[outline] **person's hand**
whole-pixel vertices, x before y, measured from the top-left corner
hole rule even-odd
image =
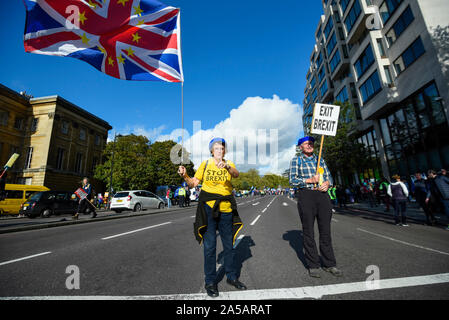
[[[307,183],[315,184],[319,183],[319,175],[314,175],[312,178],[308,179],[310,181]]]
[[[226,167],[226,163],[222,160],[217,164],[217,167],[218,169],[222,169]]]
[[[186,168],[183,166],[179,166],[178,170],[178,174],[182,177],[184,178],[186,174]]]
[[[425,203],[428,204],[430,199],[428,198],[426,198]]]
[[[321,186],[319,186],[318,190],[322,192],[327,192],[329,188],[330,184],[329,181],[325,181]]]

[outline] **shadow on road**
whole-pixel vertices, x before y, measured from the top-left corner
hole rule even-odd
[[[294,251],[295,251],[299,260],[301,261],[305,268],[307,268],[307,266],[303,250],[303,235],[302,231],[296,230],[290,230],[283,234],[283,238],[286,242],[287,240]]]
[[[252,258],[251,247],[255,246],[255,242],[253,240],[250,236],[245,236],[240,241],[235,249],[235,256],[234,261],[237,272],[238,279],[240,276],[243,265],[244,262]],[[224,253],[223,251],[217,256],[217,261],[221,266],[217,273],[217,283],[221,282],[225,275],[225,270],[223,265],[224,263]]]

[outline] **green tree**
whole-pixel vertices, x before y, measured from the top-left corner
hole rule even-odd
[[[158,185],[178,185],[182,182],[182,178],[177,174],[178,165],[171,162],[170,158],[170,154],[172,147],[177,144],[172,141],[156,142],[151,144],[147,137],[132,135],[117,136],[116,141],[112,141],[108,143],[103,153],[103,163],[97,166],[95,170],[95,178],[102,181],[110,188],[110,183],[111,167],[113,162],[113,167],[112,186],[115,191],[122,190],[132,190],[141,189],[154,191]],[[193,175],[193,163],[184,164],[189,175]]]
[[[339,122],[336,136],[326,136],[324,139],[323,153],[322,155],[335,179],[338,171],[343,176],[352,176],[355,171],[359,172],[363,172],[364,169],[375,167],[377,164],[376,159],[372,157],[370,151],[366,149],[364,144],[359,143],[354,136],[356,133],[354,129],[354,125],[355,113],[352,105],[348,103],[343,104],[339,102],[335,102],[334,105],[340,105],[341,109]],[[315,148],[316,152],[319,152],[320,143],[321,139],[316,139]]]

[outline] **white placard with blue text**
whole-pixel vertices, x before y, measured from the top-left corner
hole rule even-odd
[[[334,105],[316,103],[314,107],[313,117],[311,125],[311,133],[313,134],[322,135],[335,136],[337,131],[340,110],[340,106]]]

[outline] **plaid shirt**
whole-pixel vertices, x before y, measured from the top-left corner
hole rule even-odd
[[[314,153],[311,157],[308,157],[301,152],[299,155],[291,160],[289,178],[290,184],[299,188],[314,188],[314,184],[309,184],[305,182],[308,179],[312,178],[316,173],[318,158]],[[323,181],[329,181],[332,186],[333,182],[331,174],[323,158],[322,160],[321,158],[320,165],[324,170],[323,177]],[[300,158],[300,163],[297,162]]]

